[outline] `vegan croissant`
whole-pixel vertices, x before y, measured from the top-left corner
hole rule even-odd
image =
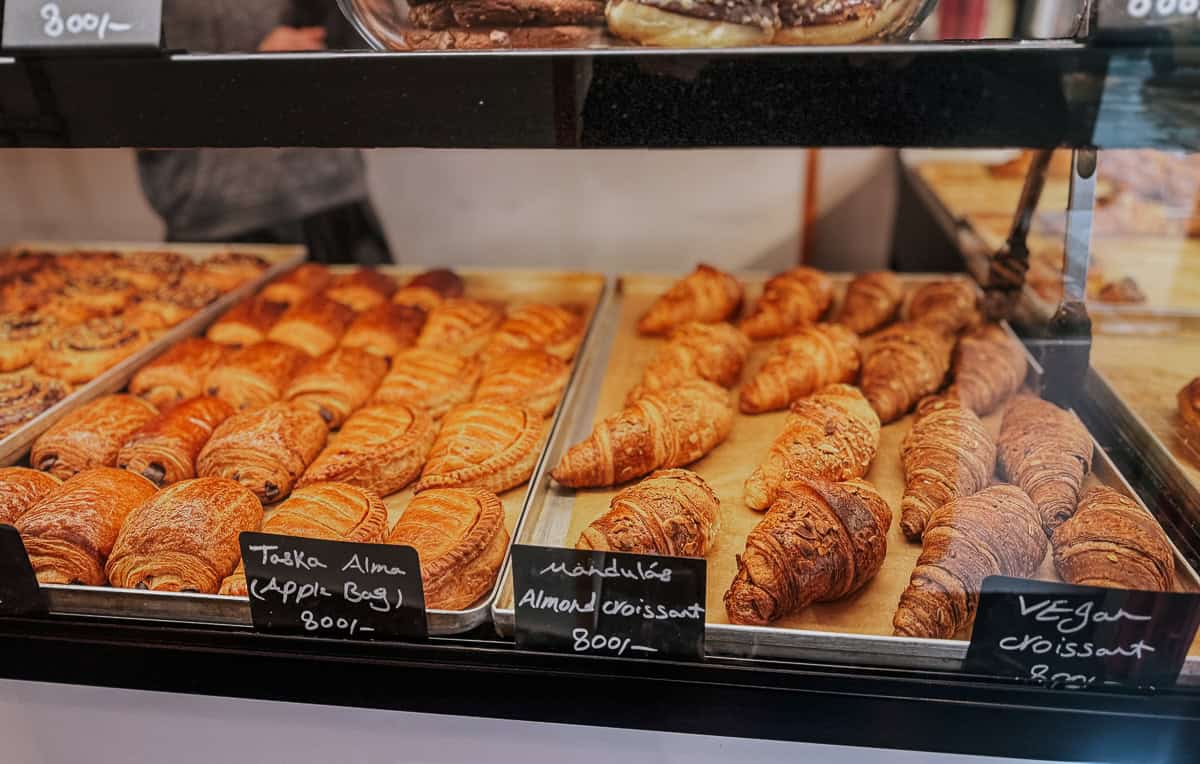
[[[891,271],[874,271],[860,274],[853,279],[849,285],[836,321],[859,335],[865,335],[888,324],[895,317],[903,297],[903,285],[899,277]]]
[[[645,395],[670,389],[687,379],[701,378],[727,388],[735,385],[750,350],[750,341],[740,330],[725,322],[709,324],[689,322],[672,331],[666,343],[659,348],[643,372],[640,383],[629,392],[626,401],[627,406]]]
[[[1063,580],[1073,584],[1136,590],[1171,591],[1174,578],[1174,556],[1170,543],[1159,524],[1133,500],[1112,488],[1096,487],[1087,492],[1081,499],[1076,513],[1056,529],[1052,536],[1053,555],[1057,571]]]
[[[762,295],[749,315],[740,324],[740,328],[752,339],[763,339],[781,336],[796,329],[816,322],[828,308],[832,300],[832,282],[826,274],[811,268],[800,266],[774,276],[766,282]]]
[[[708,485],[698,474],[682,469],[658,470],[644,480],[619,492],[611,501],[609,511],[592,522],[581,534],[576,544],[577,549],[688,557],[705,557],[716,544],[721,525],[720,500]]]
[[[882,422],[886,424],[903,416],[922,398],[937,391],[941,386],[949,367],[954,341],[953,335],[929,326],[910,322],[895,325],[872,337],[864,354],[860,387]]]
[[[981,417],[990,414],[1019,390],[1026,377],[1027,361],[1023,347],[997,324],[987,324],[962,337],[955,352],[953,370],[954,381],[947,391],[947,397],[956,398]]]
[[[739,408],[744,413],[753,414],[786,408],[789,404],[829,384],[854,382],[860,369],[859,341],[857,336],[847,328],[834,324],[819,324],[801,329],[779,341],[756,374],[740,391]]]
[[[656,300],[638,322],[638,332],[645,335],[661,335],[687,322],[715,323],[727,320],[737,312],[743,299],[743,287],[733,276],[705,264],[700,264],[695,271],[677,282],[665,293]]]

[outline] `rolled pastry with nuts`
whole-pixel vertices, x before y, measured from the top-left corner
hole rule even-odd
[[[643,45],[677,48],[708,48],[754,46],[770,43],[779,25],[779,20],[774,4],[760,0],[609,0],[606,10],[609,31],[617,36]]]

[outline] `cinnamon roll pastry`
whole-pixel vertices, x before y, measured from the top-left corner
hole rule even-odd
[[[428,313],[447,299],[462,297],[465,290],[463,279],[451,270],[442,268],[427,271],[414,277],[402,288],[395,293],[392,300],[394,304],[406,305],[423,309]]]
[[[728,320],[739,311],[743,297],[743,287],[735,277],[705,264],[700,264],[692,273],[678,281],[656,300],[638,322],[638,332],[647,335],[662,335],[687,322],[715,323]]]
[[[0,311],[7,313],[18,313],[36,310],[40,312],[44,305],[57,297],[66,282],[66,277],[59,269],[47,266],[38,270],[20,273],[0,281]]]
[[[355,347],[385,358],[391,358],[404,349],[414,346],[426,319],[425,311],[415,307],[392,303],[377,306],[359,314],[348,328],[340,343],[344,347]]]
[[[828,308],[832,300],[832,281],[826,274],[803,265],[773,276],[765,283],[762,295],[749,315],[740,322],[739,328],[753,339],[761,339],[778,337],[818,321]]]
[[[123,316],[130,325],[149,331],[165,329],[178,324],[218,299],[222,295],[216,288],[202,282],[180,281],[163,285],[125,312]]]
[[[529,350],[505,353],[491,360],[484,366],[474,400],[478,402],[504,403],[528,409],[543,417],[552,414],[561,398],[570,374],[570,365],[558,357],[540,350]]]
[[[902,302],[904,289],[900,279],[893,271],[874,271],[857,275],[849,285],[836,321],[859,335],[865,335],[885,326],[894,319]]]
[[[62,418],[38,438],[33,444],[30,456],[30,466],[50,473],[64,480],[81,471],[95,467],[114,465],[121,447],[132,434],[152,419],[158,413],[150,403],[131,395],[119,394],[100,397],[84,405]]]
[[[287,497],[296,481],[325,445],[327,433],[324,421],[314,411],[280,402],[255,410],[235,414],[218,426],[197,459],[197,474],[206,477],[225,477],[240,483],[254,493],[264,503],[271,503]]]
[[[960,339],[954,356],[953,371],[954,382],[947,391],[947,397],[957,399],[980,416],[986,416],[996,410],[1020,389],[1026,379],[1027,361],[1024,350],[1018,341],[1011,337],[998,324],[987,324],[967,334]]]
[[[242,411],[258,408],[280,399],[296,372],[309,359],[303,352],[291,346],[268,340],[229,352],[219,364],[208,373],[203,382],[202,389],[208,395],[218,397],[232,405],[236,409]]]
[[[585,327],[584,320],[580,310],[556,305],[534,303],[521,306],[512,312],[501,324],[489,340],[481,355],[484,360],[494,358],[509,352],[527,350],[541,350],[567,361],[573,358],[582,340]]]
[[[121,263],[121,255],[114,251],[86,250],[80,250],[57,256],[54,262],[55,267],[72,279],[82,279],[109,274]]]
[[[544,430],[542,417],[528,410],[500,403],[483,403],[477,402],[457,406],[448,412],[431,450],[420,479],[415,486],[416,492],[437,488],[477,486],[499,494],[528,480],[536,463]]]
[[[665,391],[688,379],[703,379],[728,388],[736,384],[751,347],[750,340],[737,328],[725,322],[709,324],[690,322],[673,329],[666,343],[658,349],[644,370],[640,381],[626,396],[626,406],[647,394]]]
[[[193,266],[193,260],[176,252],[164,251],[143,251],[126,254],[113,264],[112,275],[129,282],[142,292],[153,292],[165,286],[178,283]]]
[[[129,391],[147,400],[158,408],[164,409],[181,401],[201,395],[205,378],[222,360],[226,351],[224,346],[203,338],[193,337],[181,341],[137,372],[129,383]]]
[[[263,300],[289,306],[294,305],[324,290],[333,281],[333,275],[326,266],[318,263],[304,263],[293,270],[275,279],[261,290],[259,297]]]
[[[63,299],[85,307],[97,315],[108,316],[119,313],[132,303],[139,294],[139,289],[129,282],[111,275],[99,275],[80,279],[70,279],[63,287],[60,293]]]
[[[22,467],[2,467],[0,471],[0,523],[12,525],[27,511],[46,496],[62,482],[50,474]]]
[[[341,274],[334,277],[331,283],[323,292],[326,296],[357,312],[364,311],[386,303],[392,298],[398,287],[393,278],[376,270],[368,268],[360,268],[352,272]]]
[[[818,324],[800,329],[779,341],[753,378],[740,390],[739,407],[743,413],[752,414],[781,409],[821,388],[833,383],[851,383],[857,378],[860,366],[859,338],[847,328],[836,324]]]
[[[195,477],[195,464],[197,456],[218,425],[234,413],[232,406],[217,398],[201,396],[186,401],[157,415],[137,430],[125,441],[116,458],[116,466],[142,475],[160,487]]]
[[[407,403],[425,408],[435,420],[441,418],[451,406],[470,400],[480,379],[481,364],[474,359],[451,353],[418,347],[400,352],[393,360],[391,370],[384,378],[372,400],[379,403]]]
[[[48,252],[21,250],[2,250],[0,254],[0,282],[6,282],[17,277],[43,270],[52,266],[55,256]]]
[[[908,320],[927,324],[949,332],[960,332],[977,324],[981,318],[977,305],[978,294],[975,286],[965,279],[957,278],[930,282],[917,289],[913,294],[908,307]]]
[[[246,346],[265,340],[269,331],[278,321],[287,308],[282,304],[266,300],[262,295],[249,297],[239,302],[210,326],[206,334],[208,339],[225,345]]]
[[[198,279],[215,287],[224,293],[235,289],[242,284],[258,277],[270,266],[264,258],[251,254],[232,252],[224,252],[209,256],[200,265],[195,275]]]
[[[320,355],[336,347],[354,317],[354,313],[350,308],[319,293],[291,307],[290,306],[268,333],[268,339],[290,345],[303,351],[312,356]]]
[[[87,382],[140,350],[150,340],[144,331],[128,325],[119,317],[93,319],[85,323],[67,329],[52,338],[34,363],[38,371],[71,383]]]
[[[398,491],[418,477],[437,433],[437,427],[427,412],[419,407],[397,403],[371,405],[358,411],[349,417],[340,430],[304,473],[296,485],[303,486],[324,481],[337,481],[367,489],[381,496],[387,496]]]
[[[23,368],[31,364],[60,327],[56,318],[33,312],[0,315],[0,372],[12,371]]]
[[[340,427],[347,417],[366,402],[376,390],[388,369],[387,360],[357,348],[339,347],[304,363],[284,393],[283,398],[301,407],[307,408],[317,413],[331,429]]]
[[[577,549],[688,557],[705,557],[717,544],[721,526],[720,500],[712,489],[699,475],[684,469],[657,470],[644,480],[617,493],[611,501],[609,511],[592,522],[581,534],[576,543]]]
[[[55,319],[60,327],[64,328],[78,325],[95,318],[103,317],[102,313],[81,303],[72,300],[60,294],[56,293],[48,297],[41,298],[21,310],[35,310],[39,315]]]
[[[60,380],[43,376],[28,369],[16,372],[0,374],[0,438],[5,437],[53,406],[68,395],[71,388]]]
[[[246,488],[226,478],[210,477],[183,481],[165,488],[127,514],[105,566],[106,575],[112,586],[155,591],[216,593],[222,581],[232,573],[240,560],[239,533],[258,530],[262,524],[263,508],[258,499]]]
[[[450,298],[441,303],[430,312],[418,340],[417,347],[455,353],[465,356],[473,356],[482,349],[504,318],[503,309],[496,304],[465,298]]]

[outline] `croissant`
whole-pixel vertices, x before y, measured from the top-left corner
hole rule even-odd
[[[1010,403],[1005,411],[997,444],[999,462],[1007,478],[1026,492],[1037,506],[1047,536],[1075,512],[1083,479],[1092,466],[1093,442],[1089,433],[1074,413],[1061,409],[1054,404],[1029,395],[1019,395]]]
[[[324,290],[333,281],[333,276],[327,266],[319,263],[304,263],[265,286],[260,293],[261,300],[290,307]]]
[[[234,413],[234,409],[226,402],[216,398],[201,396],[186,401],[158,415],[129,436],[117,455],[116,466],[142,475],[160,487],[195,477],[195,460],[217,426]]]
[[[356,347],[385,358],[391,358],[402,350],[414,346],[426,319],[426,313],[419,308],[391,303],[380,305],[361,313],[350,326],[341,341],[341,347]]]
[[[129,383],[129,391],[145,399],[159,409],[202,394],[204,378],[221,362],[225,354],[225,347],[210,340],[201,338],[186,338],[137,372]]]
[[[391,371],[383,380],[375,394],[373,401],[380,403],[406,403],[423,407],[436,419],[444,415],[452,405],[470,400],[480,377],[481,365],[478,361],[448,352],[421,348],[415,348],[400,352],[393,360]]]
[[[450,352],[465,356],[473,356],[481,350],[504,318],[502,307],[492,303],[465,298],[449,298],[431,310],[417,342],[419,348]]]
[[[540,350],[511,351],[492,359],[484,366],[478,388],[475,392],[474,401],[504,403],[528,409],[543,417],[553,413],[564,391],[570,372],[570,366],[560,358]]]
[[[0,439],[20,428],[67,396],[70,390],[69,386],[59,380],[43,376],[34,372],[25,370],[13,373],[0,374]]]
[[[743,287],[734,276],[702,263],[690,274],[672,285],[669,290],[656,300],[638,322],[638,332],[647,335],[662,335],[685,323],[691,322],[712,323],[726,321],[739,310],[743,297]]]
[[[1012,485],[993,485],[971,496],[955,499],[934,511],[924,531],[922,551],[893,618],[894,633],[898,636],[951,639],[959,630],[973,623],[984,578],[990,575],[1030,577],[1036,572],[1046,555],[1047,539],[1041,529],[1037,510],[1028,495]]]
[[[14,371],[26,367],[33,362],[55,333],[62,329],[56,318],[32,312],[0,314],[0,372]]]
[[[826,274],[811,268],[800,266],[774,276],[766,282],[761,297],[751,312],[738,326],[752,339],[763,339],[781,336],[801,327],[814,323],[826,312],[832,300],[832,281]]]
[[[302,366],[284,393],[284,399],[314,411],[332,428],[340,427],[347,417],[366,402],[376,390],[387,371],[388,364],[386,359],[357,348],[339,347],[309,361]]]
[[[1074,515],[1055,529],[1051,539],[1056,570],[1064,581],[1078,585],[1154,591],[1171,591],[1174,579],[1174,554],[1170,543],[1161,527],[1148,512],[1127,496],[1111,488],[1098,486],[1084,494]]]
[[[51,474],[21,467],[2,467],[0,471],[0,523],[12,525],[29,509],[47,495],[62,482]]]
[[[258,499],[248,490],[231,479],[212,477],[182,481],[162,490],[130,512],[121,528],[105,567],[110,584],[116,587],[161,591],[215,594],[223,579],[231,574],[240,560],[239,535],[246,531],[257,531],[262,523],[263,509]]]
[[[870,484],[860,480],[833,483],[812,479],[784,484],[763,519],[748,533],[744,554],[737,557],[738,570],[723,599],[731,623],[764,625],[797,612],[813,603],[839,599],[859,590],[880,571],[887,551],[887,533],[893,516],[886,502]]]
[[[850,283],[835,321],[859,335],[868,334],[890,323],[896,315],[903,298],[903,285],[899,277],[891,271],[874,271],[857,275]]]
[[[961,338],[954,356],[953,375],[954,381],[947,391],[947,397],[957,398],[978,415],[985,416],[993,412],[1020,389],[1026,378],[1027,361],[1023,347],[997,324],[986,324]]]
[[[75,384],[89,381],[138,351],[150,340],[143,330],[128,325],[119,317],[93,319],[67,329],[51,338],[35,362],[35,367],[42,373]]]
[[[239,410],[250,410],[264,406],[281,398],[295,373],[308,359],[304,352],[291,346],[269,340],[230,351],[205,377],[201,387],[207,395],[221,398]]]
[[[127,515],[154,494],[156,487],[143,477],[127,471],[108,467],[97,467],[79,473],[55,488],[20,517],[14,524],[22,539],[38,581],[43,584],[76,584],[100,586],[106,582],[104,567]]]
[[[711,323],[688,322],[671,331],[667,342],[658,349],[644,370],[640,383],[628,393],[625,405],[629,405],[647,394],[665,391],[688,379],[700,378],[728,388],[736,384],[750,349],[750,340],[738,329],[727,323]]]
[[[860,386],[867,399],[878,414],[882,423],[886,424],[904,415],[922,398],[937,391],[941,386],[948,370],[954,342],[953,336],[922,324],[901,323],[882,331],[869,340],[863,356]]]
[[[402,288],[393,295],[392,303],[420,308],[426,312],[431,311],[446,299],[461,297],[464,293],[464,283],[461,277],[450,269],[440,268],[427,271],[414,277]]]
[[[262,533],[325,540],[368,543],[381,543],[387,533],[387,508],[381,499],[371,491],[340,482],[318,482],[295,490],[288,499],[281,503],[262,524]],[[244,565],[239,561],[235,570],[220,584],[219,595],[248,597]]]
[[[303,486],[322,481],[339,481],[367,489],[381,496],[388,496],[406,486],[419,475],[438,430],[429,414],[423,408],[402,404],[376,404],[359,410],[348,418],[341,429],[303,474],[296,485]]]
[[[153,406],[142,399],[129,395],[111,395],[101,397],[82,406],[64,417],[39,437],[33,444],[30,456],[30,465],[64,480],[79,472],[95,467],[114,465],[121,447],[132,434],[152,419],[158,413]]]
[[[297,479],[323,448],[327,434],[324,421],[312,411],[281,402],[252,411],[235,414],[218,426],[197,459],[196,473],[205,477],[227,477],[250,489],[263,503],[271,503],[287,496]]]
[[[354,312],[348,307],[319,293],[287,309],[267,334],[268,339],[292,346],[312,356],[318,356],[336,346],[354,318]]]
[[[860,369],[859,341],[857,336],[847,328],[834,324],[820,324],[799,329],[793,334],[780,340],[754,376],[740,391],[739,404],[741,412],[751,414],[781,409],[821,388],[834,383],[849,383],[855,380]]]
[[[962,278],[931,281],[920,287],[913,294],[907,310],[908,321],[930,324],[944,332],[958,332],[977,324],[981,318],[977,306],[978,293],[974,284]]]
[[[458,406],[448,412],[430,452],[421,477],[414,490],[419,492],[435,488],[460,487],[479,487],[499,494],[528,480],[536,463],[544,430],[542,417],[528,410],[501,403],[476,402]]]
[[[285,304],[269,301],[260,296],[246,298],[233,307],[209,327],[206,336],[211,341],[225,345],[248,346],[265,340],[270,329],[279,321],[286,309]]]
[[[581,534],[576,544],[578,549],[687,557],[705,557],[716,546],[721,526],[720,501],[714,491],[699,475],[684,469],[657,470],[644,480],[617,493],[611,501],[609,511],[592,522]]]
[[[953,399],[929,397],[919,405],[913,425],[901,444],[901,461],[905,477],[905,488],[901,505],[901,529],[910,540],[919,540],[929,518],[936,509],[951,500],[976,493],[990,484],[995,464],[996,450],[995,444],[979,419],[971,410]]]
[[[864,476],[877,453],[880,435],[880,421],[858,389],[844,384],[832,384],[793,404],[780,434],[772,444],[765,460],[745,481],[745,503],[751,508],[761,510],[768,508],[774,501],[780,485],[787,481],[808,478],[839,482]]]
[[[337,275],[323,293],[328,297],[357,312],[364,311],[387,303],[398,289],[397,284],[390,276],[370,268],[360,268],[354,271]]]
[[[1185,442],[1189,443],[1193,449],[1200,453],[1200,377],[1197,377],[1182,388],[1177,395],[1178,408],[1181,425],[1181,434]]]
[[[699,459],[725,440],[732,427],[734,412],[730,394],[722,388],[706,380],[692,379],[681,383],[673,389],[647,395],[623,410],[607,417],[597,424],[588,438],[570,448],[552,472],[553,479],[570,487],[606,486],[628,481],[660,469],[682,466]]]
[[[499,326],[482,351],[481,357],[486,360],[514,351],[539,349],[567,361],[573,358],[582,340],[585,327],[584,320],[579,310],[556,305],[534,303],[521,306],[512,312]]]

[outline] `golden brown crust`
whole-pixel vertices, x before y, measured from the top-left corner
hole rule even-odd
[[[483,368],[481,378],[474,396],[474,401],[503,403],[526,408],[545,418],[552,414],[561,398],[570,374],[570,365],[560,358],[539,350],[529,350],[506,353],[490,360]]]
[[[1055,567],[1063,581],[1079,585],[1155,591],[1171,591],[1174,583],[1174,553],[1164,531],[1149,513],[1126,495],[1107,487],[1096,487],[1084,494],[1074,515],[1057,528],[1051,536]]]
[[[685,323],[693,321],[712,323],[726,321],[736,314],[741,305],[743,297],[743,287],[735,277],[705,264],[700,264],[692,273],[676,282],[671,288],[656,300],[638,322],[638,333],[649,335],[662,335]]]
[[[351,416],[297,482],[298,487],[324,481],[338,481],[361,487],[385,497],[400,490],[418,477],[429,453],[438,430],[428,412],[419,407],[398,403],[372,405],[361,409]]]
[[[1022,345],[997,324],[987,324],[962,337],[955,352],[953,371],[954,381],[947,391],[947,397],[957,398],[980,416],[986,416],[996,410],[1021,388],[1025,380],[1027,368],[1027,359]]]
[[[0,438],[8,435],[53,406],[69,394],[71,388],[60,380],[44,376],[27,370],[10,373],[0,374]]]
[[[904,415],[924,397],[937,391],[941,386],[949,368],[954,342],[953,336],[930,326],[918,323],[906,322],[888,328],[868,339],[864,348],[860,387],[878,415],[882,423],[886,424]]]
[[[73,384],[89,381],[141,349],[150,340],[143,330],[129,326],[119,317],[97,318],[65,330],[51,339],[34,363],[38,371]]]
[[[256,278],[269,267],[269,263],[261,257],[252,254],[233,252],[224,252],[211,255],[204,260],[196,271],[194,277],[219,289],[223,292],[229,292],[246,282]]]
[[[113,263],[111,274],[131,283],[139,290],[145,292],[152,292],[165,286],[178,283],[194,266],[192,259],[178,253],[167,251],[142,251],[127,253]]]
[[[667,342],[658,349],[644,370],[641,380],[626,396],[626,405],[630,405],[639,398],[649,393],[660,392],[674,387],[684,380],[698,378],[729,388],[736,384],[750,350],[750,340],[737,328],[725,322],[709,324],[690,322],[678,327],[671,332]]]
[[[359,314],[347,330],[341,341],[342,347],[356,347],[385,358],[391,358],[401,351],[414,346],[426,319],[426,313],[421,309],[411,306],[392,303],[377,306]]]
[[[78,250],[69,253],[57,256],[54,261],[54,266],[71,278],[84,278],[109,273],[121,260],[120,254],[113,251],[89,250]]]
[[[160,409],[202,394],[204,379],[222,360],[226,351],[224,346],[203,338],[193,337],[182,340],[136,373],[129,384],[129,391],[147,400]]]
[[[225,345],[240,346],[248,346],[265,340],[269,331],[279,320],[287,308],[282,304],[269,301],[260,296],[252,296],[241,301],[223,315],[209,327],[206,336],[211,340]]]
[[[451,406],[471,399],[481,374],[481,364],[476,360],[451,353],[417,347],[400,352],[393,360],[391,371],[382,381],[372,400],[382,403],[405,403],[423,407],[436,419],[442,417]]]
[[[1135,304],[1144,303],[1147,299],[1145,294],[1141,289],[1136,280],[1130,277],[1123,277],[1117,280],[1103,284],[1097,294],[1097,298],[1101,303],[1120,304]]]
[[[585,324],[580,310],[556,305],[534,303],[521,306],[508,315],[488,341],[481,354],[485,361],[510,352],[526,350],[542,350],[567,361],[573,358],[582,340]]]
[[[540,27],[564,25],[604,26],[604,2],[600,0],[506,0],[499,2],[492,0],[430,0],[410,6],[409,21],[414,27],[430,29],[443,29],[451,27],[480,28],[511,27]]]
[[[152,419],[157,413],[156,409],[146,401],[131,395],[110,395],[101,397],[82,406],[61,419],[34,442],[30,456],[30,463],[34,468],[49,472],[64,480],[80,472],[94,467],[114,465],[121,447],[129,436]]]
[[[196,313],[219,298],[222,293],[210,285],[200,282],[182,281],[163,285],[124,312],[123,317],[130,325],[149,331],[156,331],[174,326]]]
[[[57,319],[34,312],[0,314],[0,372],[10,372],[26,367],[32,363],[61,327]]]
[[[62,482],[56,477],[44,472],[22,467],[2,467],[0,471],[0,523],[12,525],[29,509],[46,496]]]
[[[159,414],[141,427],[126,439],[116,458],[116,466],[138,473],[160,487],[195,477],[195,461],[201,449],[207,442],[218,425],[234,413],[234,409],[226,402],[212,397],[200,396],[183,402]]]
[[[1184,440],[1195,450],[1200,454],[1200,377],[1197,377],[1180,389],[1177,397],[1178,411],[1181,425],[1180,432]]]
[[[483,348],[504,318],[503,308],[494,303],[464,298],[449,298],[430,311],[417,343],[420,348],[451,352],[465,356],[474,356]]]
[[[348,416],[369,400],[388,370],[387,360],[359,348],[339,347],[307,362],[300,368],[283,395],[284,399],[315,412],[333,429],[341,426]]]
[[[903,298],[903,283],[893,271],[874,271],[857,275],[850,283],[838,314],[835,320],[857,334],[864,335],[886,326],[895,318]]]
[[[777,337],[817,322],[832,302],[833,290],[832,280],[823,272],[804,266],[800,266],[771,277],[764,286],[763,294],[750,313],[738,326],[752,339],[763,339]]]
[[[420,308],[428,313],[440,304],[446,299],[460,297],[464,294],[465,286],[461,277],[452,270],[441,268],[429,270],[414,277],[393,296],[393,303]]]
[[[316,356],[335,348],[354,318],[354,312],[346,306],[319,293],[310,297],[288,309],[267,334],[268,339],[294,346],[312,356]]]
[[[479,487],[498,494],[528,481],[537,460],[544,431],[542,417],[528,410],[502,403],[476,402],[457,406],[448,412],[430,451],[421,478],[414,487],[416,492],[439,488],[460,487]]]
[[[287,306],[294,305],[323,290],[333,281],[333,275],[327,267],[319,263],[303,263],[291,271],[275,279],[258,293],[261,299]]]
[[[779,341],[753,378],[741,389],[739,399],[740,411],[751,414],[781,409],[821,388],[834,383],[853,383],[856,379],[860,369],[859,338],[847,328],[836,324],[819,324],[801,329]]]
[[[978,293],[974,284],[962,278],[931,281],[917,289],[913,294],[908,305],[907,316],[909,321],[925,323],[947,332],[959,332],[972,327],[978,323],[982,318],[977,307]]]
[[[324,291],[326,296],[357,312],[367,310],[387,303],[398,289],[396,282],[392,277],[370,268],[360,268],[354,271],[337,275]]]
[[[240,559],[239,534],[259,530],[264,508],[250,491],[228,479],[212,477],[184,481],[163,489],[129,513],[120,531],[105,568],[110,583],[116,587],[178,592],[216,593],[222,580],[233,572]]]
[[[139,289],[129,282],[109,274],[68,279],[60,291],[62,300],[84,307],[97,316],[111,316],[120,312],[133,302],[139,293]]]
[[[580,26],[516,27],[466,28],[457,27],[440,30],[433,30],[414,28],[403,28],[389,40],[389,47],[395,50],[425,51],[432,50],[550,49],[587,47],[605,42],[604,30],[598,27]]]
[[[578,549],[689,557],[705,557],[716,546],[721,526],[720,500],[715,493],[699,475],[684,469],[658,470],[642,481],[621,491],[612,498],[609,511],[596,519],[582,532],[576,544]]]
[[[202,386],[205,394],[221,398],[240,411],[250,410],[264,406],[280,399],[295,373],[309,358],[301,351],[288,345],[268,340],[229,352],[205,377]]]

